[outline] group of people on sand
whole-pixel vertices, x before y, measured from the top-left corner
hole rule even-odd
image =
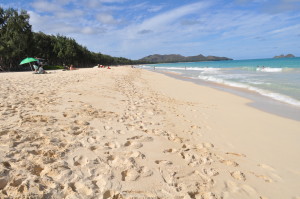
[[[35,72],[33,73],[38,74],[43,74],[47,73],[43,68],[42,64],[37,61],[37,62],[34,63],[33,66]],[[63,64],[63,68],[65,68],[62,70],[79,70],[72,65],[74,64],[69,65],[69,66],[65,64]],[[98,64],[98,68],[104,68],[111,69],[110,66],[106,66]]]
[[[64,71],[65,70],[76,70],[78,69],[74,67],[72,63],[70,66],[63,64]]]
[[[106,66],[98,64],[98,68],[105,68]],[[111,69],[108,65],[107,68],[107,69]]]
[[[34,74],[43,74],[47,73],[44,69],[42,65],[39,61],[38,61],[34,63],[33,66],[34,70]]]

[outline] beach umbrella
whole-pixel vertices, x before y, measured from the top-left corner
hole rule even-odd
[[[30,64],[31,70],[33,70],[33,69],[30,63],[33,62],[39,61],[40,60],[30,57],[28,57],[24,59],[20,62],[20,65],[28,63]]]
[[[33,58],[29,57],[24,59],[20,62],[20,65],[32,62],[38,61],[40,60]]]

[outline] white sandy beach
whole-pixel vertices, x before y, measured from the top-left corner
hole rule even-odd
[[[251,101],[238,96],[145,70],[127,67],[114,67],[110,70],[94,68],[71,71],[53,71],[49,74],[33,74],[29,72],[0,73],[0,198],[117,198],[173,198],[234,199],[254,198],[261,199],[300,199],[300,122],[263,112],[246,105]]]

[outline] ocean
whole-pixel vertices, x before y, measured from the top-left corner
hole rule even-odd
[[[300,107],[300,57],[295,58],[264,59],[239,60],[221,61],[200,62],[180,63],[171,63],[161,64],[145,65],[139,66],[142,68],[154,70],[164,72],[170,72],[175,73],[183,77],[215,83],[232,87],[233,88],[240,88],[255,92],[260,95],[265,96],[274,100],[294,106],[298,108]]]

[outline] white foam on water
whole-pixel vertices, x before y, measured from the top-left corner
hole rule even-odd
[[[209,72],[214,71],[218,71],[222,69],[220,68],[211,68],[207,67],[203,68],[197,67],[156,67],[156,69],[171,70],[184,70],[199,71],[211,71]],[[153,65],[152,68],[154,67]]]
[[[270,85],[270,83],[268,83],[260,81],[255,81],[251,80],[249,81],[246,80],[245,82],[250,84],[259,85]]]
[[[283,68],[268,68],[270,67],[262,68],[260,67],[256,69],[257,71],[266,72],[282,72],[283,70]]]
[[[183,73],[176,71],[169,70],[164,72],[169,72],[180,75]]]
[[[300,107],[300,101],[297,100],[285,95],[261,89],[248,85],[240,83],[230,81],[219,78],[214,77],[210,76],[201,76],[201,75],[197,77],[199,79],[216,83],[222,84],[233,87],[246,89],[260,94],[261,95],[272,98],[272,99],[286,103],[292,105],[299,107]]]

